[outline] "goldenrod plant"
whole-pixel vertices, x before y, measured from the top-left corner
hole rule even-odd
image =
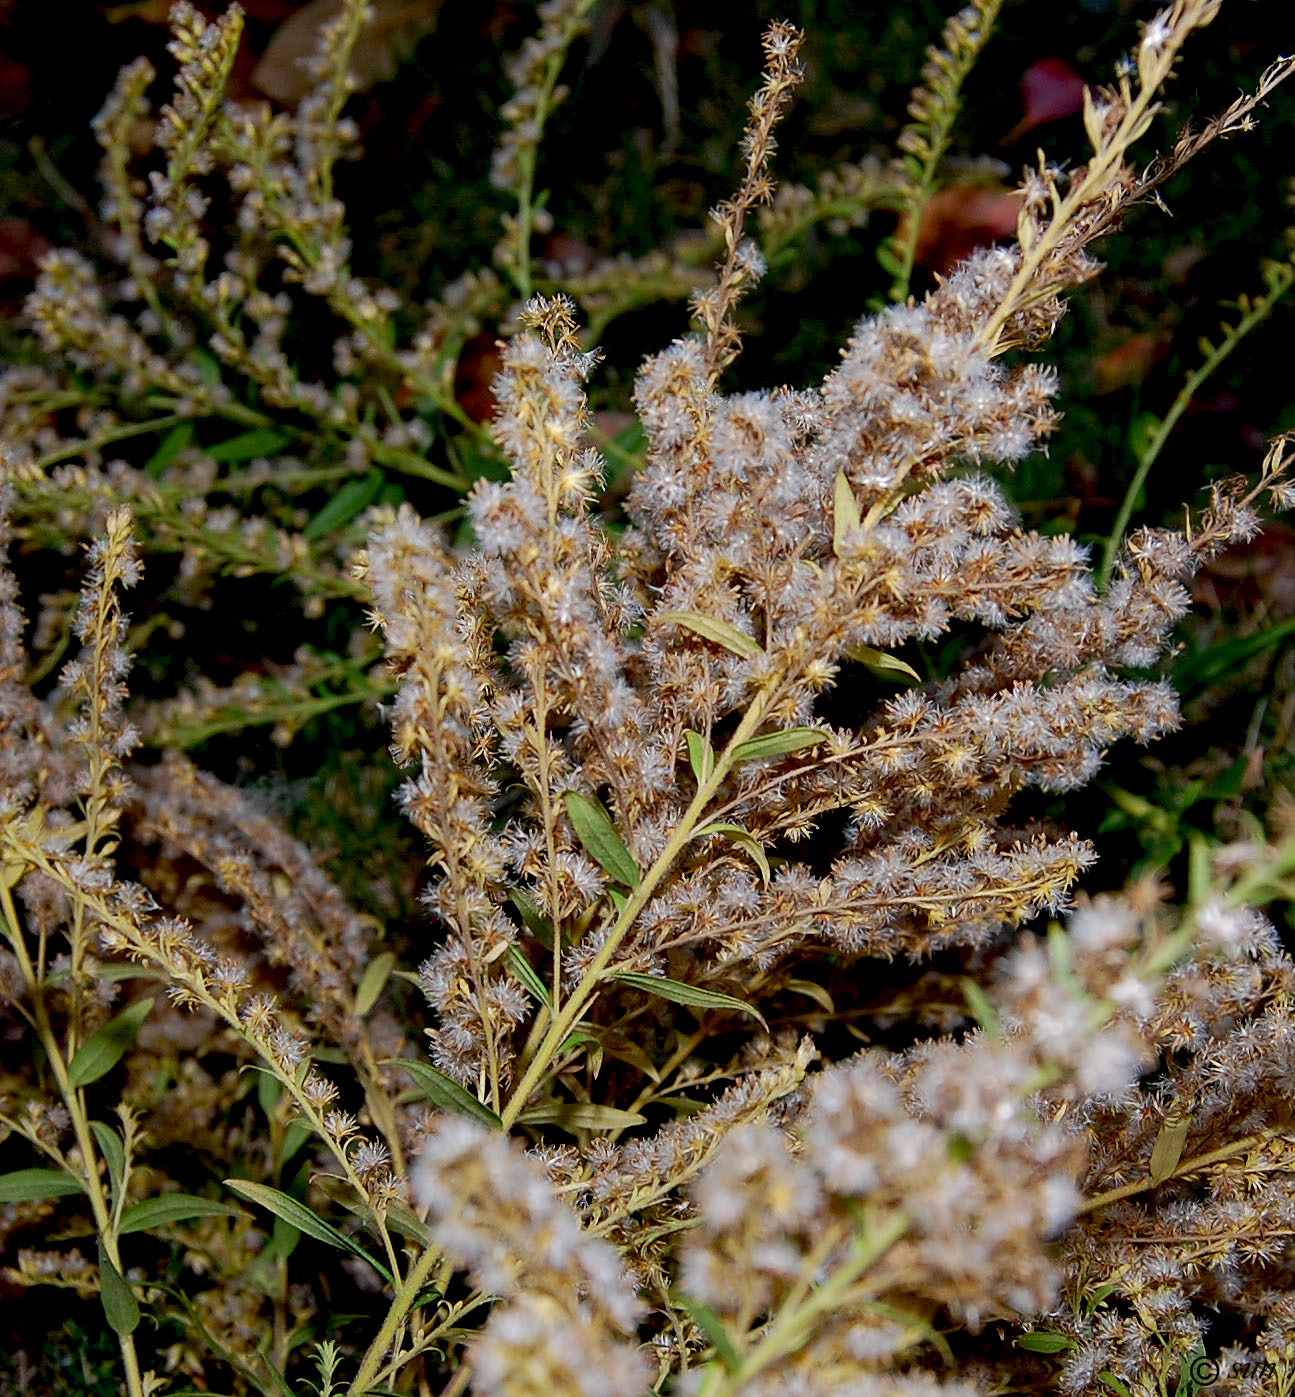
[[[5,563],[0,570],[0,1027],[0,1255],[6,1287],[62,1287],[115,1338],[125,1393],[767,1397],[1091,1393],[1293,1392],[1291,961],[1265,911],[1295,895],[1295,811],[1279,798],[1226,845],[1194,840],[1181,889],[1144,875],[1119,892],[1085,893],[1095,845],[1055,811],[1128,743],[1146,744],[1180,724],[1178,696],[1160,669],[1202,568],[1295,502],[1288,439],[1275,439],[1256,478],[1216,480],[1179,528],[1121,526],[1097,567],[1080,541],[1025,528],[1001,481],[1054,431],[1060,382],[1043,355],[1073,291],[1100,272],[1094,245],[1216,139],[1247,129],[1292,59],[1157,158],[1140,148],[1187,41],[1220,18],[1221,0],[1178,0],[1143,26],[1111,86],[1085,94],[1088,162],[1065,170],[1039,155],[1021,185],[1015,240],[978,250],[920,297],[911,293],[918,220],[937,187],[961,93],[1000,7],[976,0],[931,52],[895,164],[853,167],[818,189],[775,190],[776,136],[803,76],[799,30],[772,24],[730,195],[705,239],[554,283],[533,252],[548,211],[536,176],[567,53],[594,21],[589,0],[548,0],[516,59],[493,181],[512,198],[494,261],[416,312],[356,272],[336,163],[358,155],[351,61],[371,11],[347,0],[324,29],[310,91],[292,113],[225,100],[242,21],[237,5],[212,22],[183,0],[171,10],[176,89],[139,149],[153,71],[128,67],[100,117],[107,247],[50,253],[26,309],[33,352],[0,375]],[[202,741],[269,728],[283,745],[322,714],[346,712],[411,830],[416,911],[395,887],[364,898],[258,790],[201,769]],[[882,256],[894,302],[860,319],[822,383],[737,391],[743,298],[810,223],[895,214]],[[329,643],[224,675],[202,648],[130,693],[135,661],[184,639],[173,612],[231,606],[230,578],[289,582],[285,621]],[[587,394],[601,357],[581,328],[649,298],[691,295],[692,329],[642,360],[632,393],[642,447],[618,446],[595,428]],[[484,322],[504,327],[488,426],[456,398],[455,367]],[[1207,359],[1205,375],[1290,287],[1284,265]],[[615,489],[601,443],[634,466]],[[318,325],[335,328],[328,372],[318,365]],[[937,666],[925,644],[953,636],[965,642]],[[420,514],[400,480],[443,509]]]

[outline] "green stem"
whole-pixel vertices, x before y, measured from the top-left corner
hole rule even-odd
[[[130,423],[107,429],[90,439],[71,442],[39,458],[34,464],[35,468],[42,471],[53,465],[118,441],[161,431],[192,419],[190,414],[175,413],[142,423]]]
[[[892,244],[899,252],[899,268],[890,292],[893,302],[903,303],[909,295],[924,213],[934,194],[939,167],[950,144],[954,124],[961,107],[959,95],[962,84],[970,73],[997,19],[1002,0],[985,0],[971,13],[976,15],[971,45],[962,53],[947,53],[953,72],[943,75],[949,89],[947,102],[926,88],[935,105],[932,118],[908,128],[924,138],[927,150],[920,182],[907,199],[903,211],[902,242],[897,232]]]
[[[760,1342],[746,1354],[737,1371],[727,1371],[713,1363],[698,1397],[736,1397],[753,1378],[772,1364],[796,1351],[808,1340],[813,1325],[819,1318],[837,1308],[866,1270],[908,1230],[910,1219],[901,1209],[886,1219],[874,1235],[864,1231],[854,1241],[848,1259],[823,1284],[812,1291],[802,1302],[788,1304],[764,1331]]]
[[[509,269],[522,300],[529,299],[533,290],[533,276],[530,248],[535,213],[534,190],[540,138],[551,109],[554,91],[570,45],[577,33],[584,17],[592,7],[593,0],[582,0],[568,20],[561,44],[549,58],[540,85],[532,121],[535,132],[534,137],[519,154],[521,177],[517,190],[516,241],[516,261]]]
[[[189,748],[220,734],[281,723],[286,721],[299,725],[324,713],[346,706],[384,699],[392,693],[396,686],[394,682],[363,685],[338,694],[325,695],[286,703],[255,712],[236,711],[224,717],[215,716],[204,722],[186,724],[181,720],[159,727],[148,736],[149,748],[179,747]]]
[[[1112,1189],[1087,1199],[1076,1209],[1076,1216],[1087,1214],[1113,1203],[1148,1191],[1246,1151],[1266,1140],[1282,1133],[1286,1127],[1274,1127],[1200,1155],[1181,1161],[1172,1172],[1160,1179],[1147,1178]]]
[[[71,1085],[62,1050],[48,1017],[41,986],[29,956],[9,885],[0,879],[0,905],[9,928],[9,940],[20,966],[31,1000],[38,1036],[56,1081],[61,1098],[71,1118],[74,1134],[82,1156],[84,1180],[98,1236],[111,1263],[123,1275],[113,1219],[97,1169],[97,1153],[80,1091]],[[144,1390],[132,1334],[119,1333],[118,1337],[129,1397],[143,1397]]]
[[[620,948],[636,918],[701,823],[702,814],[734,764],[736,749],[756,733],[764,720],[768,699],[777,683],[776,677],[766,681],[706,781],[700,784],[694,798],[663,851],[633,891],[601,949],[554,1019],[535,1055],[500,1113],[504,1129],[512,1127],[549,1065],[597,991],[602,975]]]
[[[351,1397],[361,1397],[374,1382],[382,1365],[382,1360],[394,1342],[398,1331],[436,1263],[442,1258],[434,1247],[429,1246],[410,1269],[394,1298],[378,1333],[367,1351],[350,1389]]]
[[[1179,420],[1204,383],[1213,375],[1250,331],[1266,319],[1277,302],[1295,282],[1295,267],[1281,263],[1275,272],[1270,292],[1249,303],[1237,325],[1229,329],[1220,344],[1212,349],[1204,361],[1187,379],[1143,451],[1104,546],[1103,559],[1098,576],[1099,586],[1104,589],[1108,584],[1114,568],[1119,547],[1123,539],[1139,496],[1153,467]]]

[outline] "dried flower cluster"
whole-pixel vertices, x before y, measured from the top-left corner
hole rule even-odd
[[[693,300],[695,331],[642,363],[634,392],[645,457],[615,513],[585,386],[597,364],[567,295],[533,295],[537,152],[566,51],[590,23],[591,4],[552,0],[518,59],[494,179],[516,196],[497,260],[525,301],[501,350],[492,428],[472,423],[445,385],[470,320],[505,293],[489,275],[463,282],[403,340],[392,294],[357,278],[333,168],[357,143],[345,106],[367,7],[348,0],[324,29],[312,89],[291,116],[224,101],[241,13],[208,23],[183,0],[171,14],[179,77],[146,187],[125,153],[153,74],[131,66],[98,122],[121,283],[107,293],[87,258],[54,253],[27,310],[46,364],[6,370],[0,388],[7,446],[0,543],[88,540],[79,598],[49,598],[34,636],[65,626],[81,647],[52,689],[29,676],[18,580],[0,561],[0,1025],[27,1044],[27,1066],[0,1071],[0,1127],[23,1154],[0,1178],[3,1278],[98,1298],[132,1397],[179,1382],[257,1392],[728,1397],[958,1397],[1009,1390],[1157,1397],[1223,1370],[1239,1392],[1284,1391],[1293,1383],[1291,961],[1260,909],[1292,894],[1295,834],[1288,809],[1271,836],[1196,855],[1180,907],[1145,880],[1119,896],[1074,897],[1095,850],[1081,833],[1023,812],[1022,792],[1066,793],[1091,781],[1114,743],[1148,742],[1179,724],[1177,694],[1155,670],[1202,566],[1294,501],[1281,439],[1256,480],[1221,482],[1183,528],[1134,530],[1099,581],[1078,542],[1026,529],[988,467],[1010,468],[1044,445],[1056,421],[1057,374],[1017,353],[1046,343],[1069,291],[1096,272],[1090,244],[1214,137],[1240,128],[1293,62],[1142,174],[1130,155],[1187,36],[1214,19],[1220,0],[1178,0],[1146,28],[1129,70],[1085,106],[1092,160],[1067,176],[1046,163],[1026,178],[1016,245],[980,250],[920,300],[908,297],[916,234],[967,76],[999,8],[983,0],[952,20],[912,102],[906,166],[842,179],[904,216],[888,252],[898,303],[858,323],[831,374],[811,388],[726,392],[741,342],[738,304],[766,267],[749,224],[776,244],[814,196],[774,197],[775,132],[801,75],[797,29],[771,26],[735,194],[716,209],[718,274]],[[201,771],[167,741],[263,721],[288,729],[335,705],[384,698],[401,812],[425,842],[424,918],[415,929],[366,917],[255,795]],[[224,571],[292,577],[310,616],[362,599],[375,635],[224,687],[209,679],[131,716],[125,589],[150,582],[140,554],[181,554],[177,587],[200,599]],[[509,469],[467,490],[468,543],[383,492],[385,470],[466,488],[423,457],[432,409],[491,446]],[[301,379],[283,338],[299,294],[341,322],[332,387]],[[329,480],[352,492],[333,514],[214,503],[275,488],[288,500]],[[968,638],[951,665],[922,674],[895,651],[954,633]],[[167,1182],[166,1149],[180,1141],[209,1161],[213,1180]],[[215,231],[204,183],[219,167],[235,199],[236,227]],[[110,443],[175,431],[146,463],[103,460]],[[194,424],[233,421],[253,441],[203,450]],[[59,1219],[75,1206],[95,1251],[57,1244]],[[53,401],[61,362],[100,396]],[[173,1244],[169,1273],[139,1243],[149,1231]],[[139,1324],[145,1314],[184,1336],[167,1349]],[[303,1372],[299,1329],[308,1329],[318,1382]],[[176,307],[201,308],[202,344]]]

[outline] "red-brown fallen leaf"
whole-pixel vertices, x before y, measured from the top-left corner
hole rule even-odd
[[[1193,600],[1216,611],[1230,613],[1262,608],[1268,625],[1295,614],[1295,529],[1280,521],[1268,521],[1260,535],[1245,543],[1231,547],[1207,564],[1191,582]]]
[[[923,212],[917,243],[915,261],[919,265],[944,276],[976,249],[1015,235],[1020,198],[1014,191],[969,187],[940,190],[928,203]],[[899,237],[905,236],[901,227]]]
[[[1039,126],[1071,117],[1082,109],[1084,81],[1067,61],[1058,57],[1047,57],[1033,64],[1022,74],[1020,84],[1023,112],[1021,119],[1003,141],[1003,145],[1012,145]]]
[[[162,25],[168,21],[171,0],[126,0],[128,2],[109,6],[103,13],[106,22],[113,25],[136,21],[148,24]]]
[[[275,32],[251,75],[251,85],[261,93],[287,105],[295,104],[315,85],[304,63],[316,52],[322,27],[335,19],[342,9],[342,0],[313,0],[293,12]],[[436,26],[441,0],[373,0],[374,17],[362,32],[352,52],[350,72],[361,92],[393,76],[400,58],[413,50],[419,40]]]
[[[1168,346],[1163,337],[1153,331],[1130,336],[1097,359],[1093,368],[1094,391],[1099,394],[1107,394],[1133,385],[1142,381],[1167,350]]]
[[[559,231],[547,236],[542,243],[541,258],[546,265],[552,265],[555,277],[577,276],[588,273],[597,263],[598,255],[595,249],[582,240],[570,234]]]
[[[29,70],[24,64],[0,53],[0,115],[15,116],[24,114],[31,105],[32,97]]]
[[[38,272],[40,259],[51,250],[51,244],[27,219],[19,217],[0,218],[0,281],[7,282],[13,281],[34,282]]]
[[[481,333],[468,340],[459,358],[454,387],[455,397],[474,422],[485,423],[492,421],[494,416],[493,382],[502,365],[495,334]]]

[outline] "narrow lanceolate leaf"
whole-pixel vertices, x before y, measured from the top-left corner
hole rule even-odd
[[[101,1241],[98,1248],[101,1300],[108,1324],[117,1334],[125,1336],[133,1332],[140,1320],[140,1310],[132,1289],[108,1256]]]
[[[567,813],[586,852],[609,874],[618,881],[635,889],[640,882],[640,872],[634,860],[617,833],[610,816],[601,803],[577,792],[568,790],[564,794],[564,802]]]
[[[962,977],[963,993],[972,1016],[983,1031],[989,1036],[1000,1040],[1004,1037],[997,1013],[981,985],[971,977]]]
[[[391,952],[384,952],[378,956],[367,966],[356,990],[355,1003],[355,1012],[360,1017],[364,1017],[374,1007],[396,964],[396,955]]]
[[[107,1165],[114,1198],[120,1195],[125,1173],[125,1153],[122,1139],[118,1132],[104,1122],[94,1121],[90,1126]]]
[[[838,470],[835,478],[833,512],[833,552],[840,557],[843,541],[848,533],[859,528],[861,524],[861,518],[856,497],[844,470]]]
[[[326,1221],[318,1217],[303,1203],[278,1189],[251,1181],[226,1179],[224,1184],[236,1193],[266,1209],[302,1233],[340,1250],[351,1250],[353,1245],[345,1235]]]
[[[254,459],[261,456],[274,456],[290,443],[291,437],[274,429],[261,427],[235,435],[204,449],[204,454],[217,462],[231,464]]]
[[[523,1111],[518,1118],[521,1124],[551,1124],[570,1130],[590,1130],[599,1131],[624,1129],[643,1124],[645,1118],[639,1113],[591,1103],[569,1103],[552,1102],[539,1104]]]
[[[0,1175],[0,1204],[34,1201],[71,1195],[83,1191],[83,1185],[64,1171],[55,1169],[29,1168]]]
[[[432,1239],[430,1228],[423,1222],[406,1206],[397,1202],[388,1203],[386,1214],[386,1222],[390,1230],[397,1232],[416,1241],[425,1246],[431,1245]]]
[[[1149,1168],[1150,1179],[1155,1183],[1160,1183],[1172,1175],[1180,1162],[1191,1123],[1190,1115],[1179,1116],[1172,1113],[1163,1123],[1157,1135],[1152,1151]]]
[[[516,977],[529,991],[538,1002],[551,1009],[552,1005],[550,991],[519,947],[510,943],[505,953],[505,962]]]
[[[224,1184],[236,1193],[263,1207],[301,1233],[340,1250],[348,1251],[368,1262],[390,1283],[392,1279],[388,1270],[355,1241],[315,1214],[308,1206],[278,1189],[250,1181],[227,1179]]]
[[[754,1017],[767,1028],[764,1018],[754,1006],[726,994],[663,977],[636,972],[618,972],[613,978],[619,982],[661,998],[693,1008],[724,1010],[738,1012]]]
[[[527,891],[515,887],[509,894],[509,899],[519,912],[527,929],[550,952],[553,948],[554,936],[552,922],[540,905]]]
[[[846,658],[862,664],[881,678],[922,682],[921,677],[910,665],[896,657],[873,647],[862,645],[852,645],[844,651]]]
[[[733,763],[750,760],[770,758],[787,754],[822,743],[827,735],[820,730],[806,727],[796,727],[762,735],[738,745],[732,754]]]
[[[441,1110],[470,1117],[493,1128],[498,1128],[502,1125],[498,1115],[460,1084],[420,1059],[386,1059],[408,1073],[425,1097]]]
[[[764,653],[761,645],[752,638],[725,622],[697,611],[661,611],[653,617],[654,622],[677,624],[743,658],[748,658]]]
[[[677,1298],[682,1306],[709,1340],[723,1366],[731,1373],[740,1372],[742,1365],[741,1358],[719,1315],[709,1307],[692,1297],[680,1294]]]
[[[692,730],[684,730],[690,766],[699,786],[705,783],[713,772],[715,765],[715,754],[710,742],[702,735]]]
[[[133,1041],[139,1029],[152,1007],[154,1000],[150,998],[135,1003],[97,1030],[79,1049],[68,1068],[69,1083],[74,1088],[83,1087],[101,1078],[119,1061]]]
[[[833,997],[826,987],[813,981],[800,979],[789,979],[785,984],[785,989],[789,992],[800,994],[809,998],[818,1004],[829,1014],[835,1013],[835,1009]]]
[[[124,1211],[118,1230],[119,1235],[162,1228],[174,1223],[215,1216],[244,1216],[239,1209],[229,1204],[206,1198],[180,1193],[172,1193],[143,1200]]]
[[[386,480],[381,470],[373,469],[363,478],[349,481],[340,487],[329,500],[310,520],[303,531],[303,537],[309,541],[316,541],[351,522],[377,497]]]
[[[768,884],[771,877],[770,865],[762,847],[751,833],[739,825],[728,823],[716,823],[704,827],[694,835],[695,840],[711,835],[720,835],[726,837],[743,848],[750,856],[760,870],[764,883]]]
[[[1076,1348],[1076,1341],[1067,1335],[1056,1331],[1037,1330],[1017,1338],[1017,1347],[1028,1351],[1040,1353],[1057,1353]]]

